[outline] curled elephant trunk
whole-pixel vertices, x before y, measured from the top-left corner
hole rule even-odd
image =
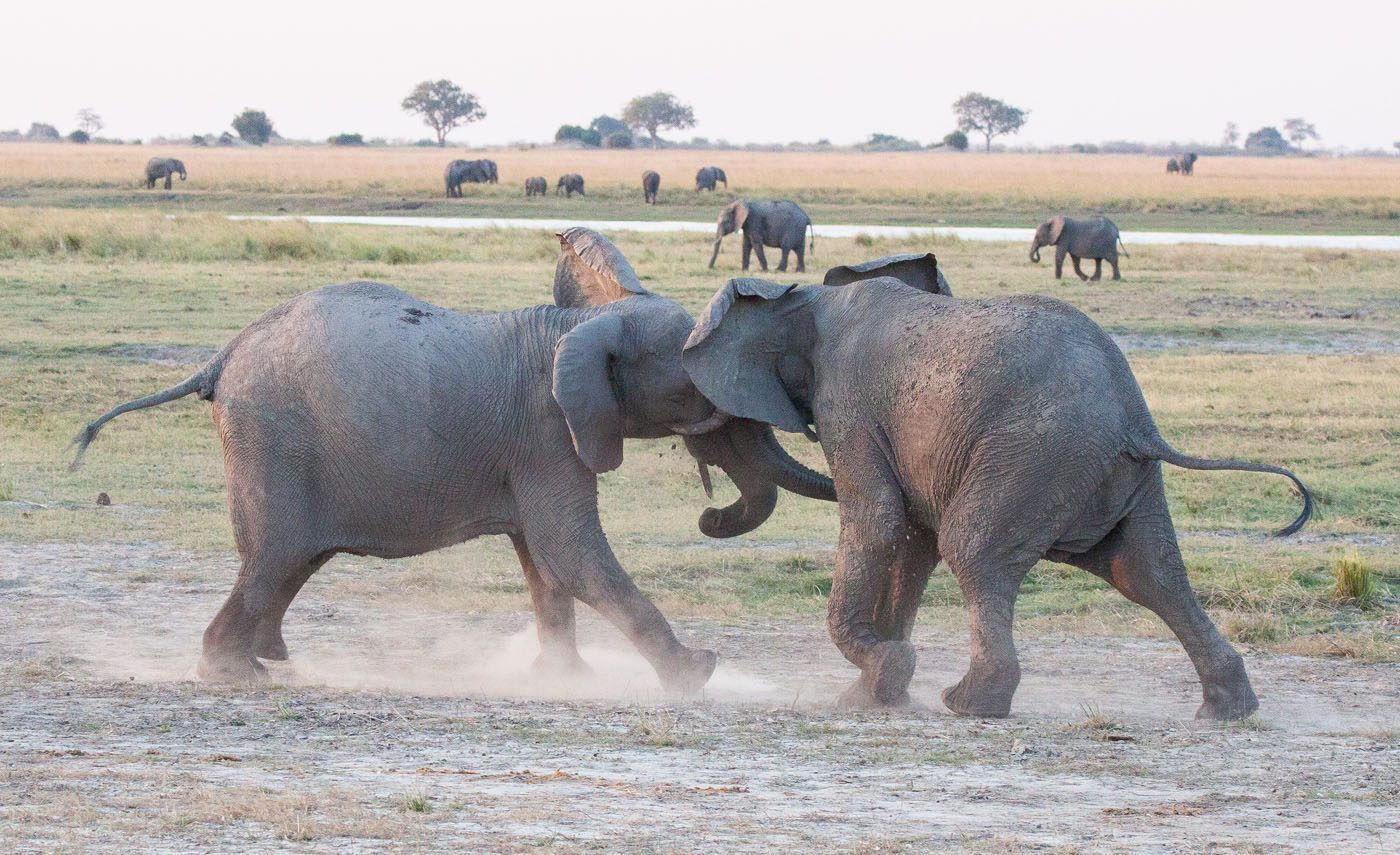
[[[835,492],[830,479],[809,469],[791,458],[777,441],[770,426],[745,419],[734,418],[718,430],[686,437],[687,449],[701,464],[702,480],[708,480],[704,465],[713,464],[724,470],[740,491],[739,499],[724,508],[708,508],[701,515],[699,526],[704,535],[720,539],[742,535],[755,529],[768,519],[776,506],[778,486],[804,496],[835,501]]]
[[[1040,263],[1040,244],[1033,241],[1030,252],[1030,261],[1034,263]]]

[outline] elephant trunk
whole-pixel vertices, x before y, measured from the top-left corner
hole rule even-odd
[[[1037,235],[1037,237],[1033,239],[1030,250],[1030,261],[1034,263],[1040,263],[1040,250],[1041,244]]]
[[[723,232],[718,232],[713,247],[713,253],[708,265],[710,269],[714,269],[720,250],[722,240],[724,236]]]

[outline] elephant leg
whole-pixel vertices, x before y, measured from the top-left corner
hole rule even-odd
[[[268,604],[267,610],[255,626],[253,641],[253,652],[258,658],[277,661],[286,661],[289,657],[282,631],[283,622],[287,609],[309,578],[335,554],[328,552],[320,555],[289,575],[272,596]]]
[[[1062,278],[1062,273],[1064,261],[1067,251],[1064,247],[1057,246],[1055,258],[1055,278],[1058,280]]]
[[[741,268],[744,272],[749,270],[751,254],[753,250],[753,245],[747,235],[745,235],[742,242],[742,263]]]
[[[540,572],[533,559],[523,536],[517,534],[510,537],[527,581],[535,614],[540,651],[533,665],[534,671],[544,674],[588,674],[592,671],[580,656],[577,648],[575,604],[574,597]]]
[[[284,547],[273,542],[245,555],[238,578],[223,605],[204,632],[202,654],[196,670],[201,679],[220,682],[253,682],[265,676],[266,668],[256,657],[255,645],[259,629],[268,619],[280,623],[280,617],[275,616],[278,604],[287,591],[296,588],[314,571],[317,555]]]
[[[1012,698],[1020,680],[1020,668],[1012,633],[1015,600],[1022,580],[1036,562],[1033,556],[1011,559],[994,549],[985,549],[969,554],[957,553],[948,555],[949,564],[962,590],[968,608],[971,643],[971,660],[967,673],[955,684],[945,689],[941,695],[944,705],[958,714],[979,717],[1004,717],[1009,714]]]
[[[1071,254],[1072,263],[1075,272],[1082,281],[1088,281],[1088,276],[1081,270],[1081,259],[1079,256]]]
[[[1109,581],[1128,599],[1153,611],[1166,623],[1184,647],[1201,681],[1203,701],[1195,716],[1202,719],[1232,720],[1247,717],[1259,707],[1241,657],[1217,630],[1194,594],[1178,545],[1158,467],[1140,502],[1103,542],[1081,555],[1068,557],[1068,561]]]
[[[764,246],[762,240],[753,240],[751,243],[759,264],[761,271],[767,271],[768,267],[764,251]]]
[[[1102,258],[1094,258],[1095,269],[1094,274],[1090,277],[1091,281],[1098,281],[1101,279],[1102,265]]]
[[[172,190],[172,178],[168,173],[165,178],[164,185],[164,189],[168,190]]]
[[[1115,250],[1109,257],[1109,261],[1112,271],[1112,279],[1116,281],[1121,279],[1119,268],[1118,254]]]
[[[523,532],[531,556],[556,585],[591,607],[621,630],[654,668],[665,691],[689,695],[700,690],[712,675],[718,658],[713,651],[685,647],[678,641],[666,619],[625,573],[609,546],[597,515],[596,481],[590,473],[553,472],[530,480],[549,487],[538,495],[521,495]]]
[[[786,272],[790,253],[790,249],[786,247],[782,247],[780,261],[776,269],[779,272]]]
[[[799,241],[795,249],[796,257],[796,272],[800,273],[805,271],[805,251],[806,245],[804,241]]]

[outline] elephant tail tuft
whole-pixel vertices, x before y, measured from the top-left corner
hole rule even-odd
[[[112,419],[127,412],[153,407],[196,393],[205,400],[212,399],[214,386],[222,363],[221,354],[202,369],[174,387],[120,404],[87,424],[71,442],[69,448],[78,447],[75,456],[68,468],[72,472],[81,467],[84,454],[103,426]]]
[[[810,234],[809,253],[814,253],[815,249],[815,226],[809,221],[808,227]]]

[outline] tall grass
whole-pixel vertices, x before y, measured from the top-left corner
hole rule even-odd
[[[1378,594],[1378,586],[1370,567],[1358,552],[1352,551],[1336,559],[1333,566],[1333,574],[1335,582],[1333,593],[1338,600],[1353,603],[1363,608],[1372,605]]]

